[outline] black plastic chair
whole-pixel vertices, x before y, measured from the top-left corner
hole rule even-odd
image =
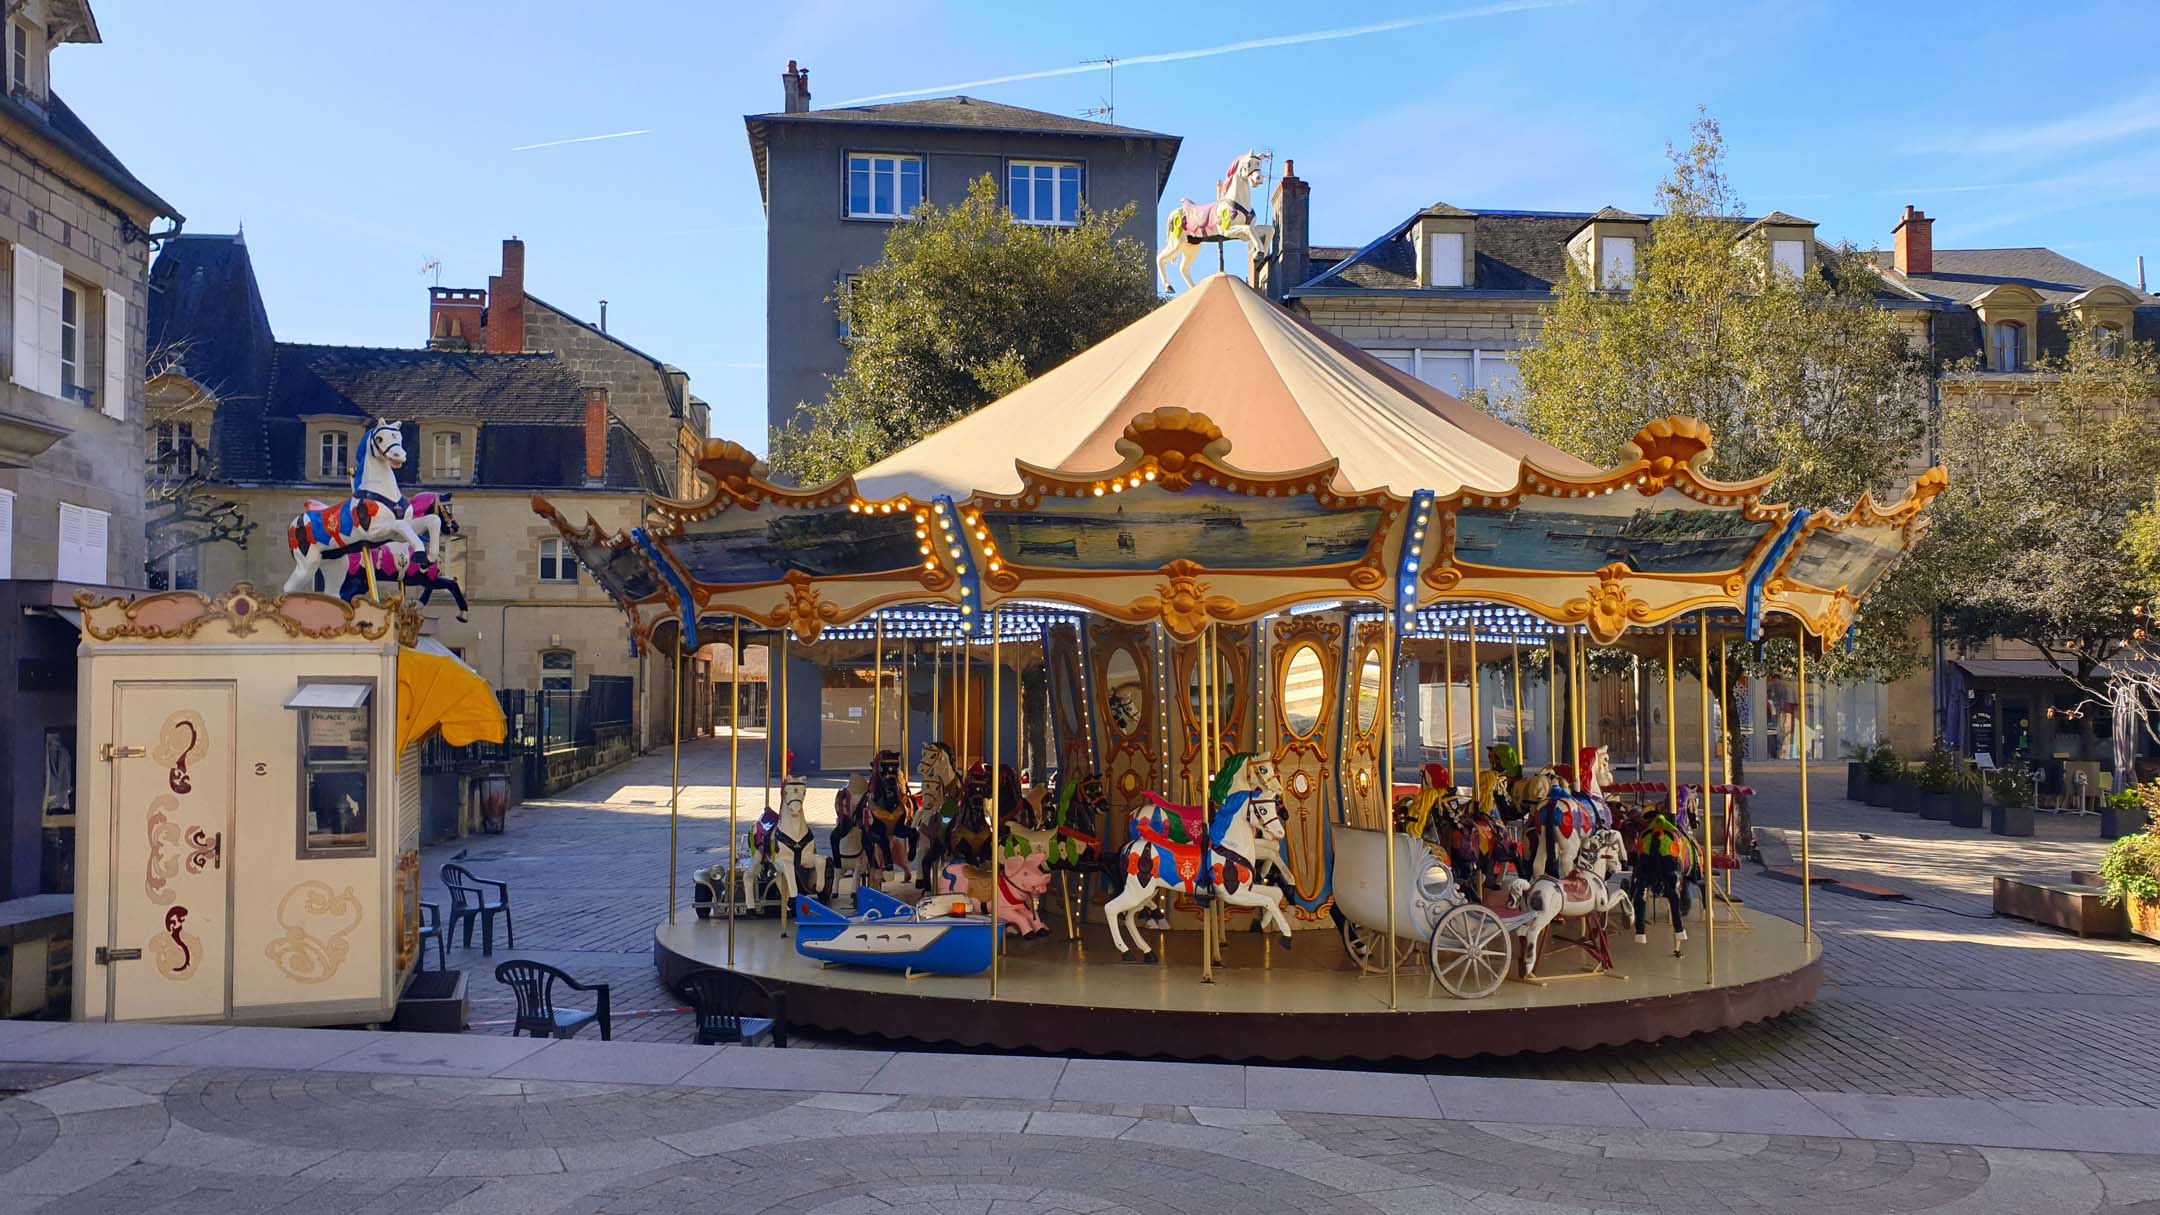
[[[505,922],[508,948],[515,948],[514,927],[510,912],[508,886],[506,882],[478,877],[461,865],[445,863],[440,870],[442,882],[449,894],[451,904],[446,933],[454,935],[462,922],[464,929],[462,947],[471,948],[474,923],[481,927],[483,955],[492,955],[494,917],[499,914]],[[490,887],[496,892],[492,898],[487,894]]]
[[[752,1045],[769,1035],[773,1046],[784,1048],[787,1044],[787,1023],[784,992],[773,992],[747,975],[720,969],[703,969],[691,973],[680,982],[683,993],[691,1000],[695,1015],[697,1045],[732,1043]],[[745,1016],[746,1011],[769,1011],[770,1017]]]
[[[419,905],[419,924],[417,929],[418,945],[417,969],[425,970],[425,955],[429,940],[433,940],[438,953],[438,970],[447,970],[447,939],[441,928],[441,912],[439,904],[423,903]]]
[[[526,1033],[533,1037],[572,1038],[588,1023],[598,1022],[602,1041],[610,1041],[612,1029],[609,984],[583,984],[558,968],[523,959],[506,961],[496,968],[496,979],[513,990],[517,1007],[513,1036]],[[592,1011],[556,1007],[553,990],[558,983],[572,990],[597,994],[597,1009]]]

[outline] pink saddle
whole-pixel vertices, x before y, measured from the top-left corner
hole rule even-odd
[[[1182,236],[1189,241],[1202,241],[1221,239],[1217,221],[1219,208],[1212,204],[1200,204],[1184,198],[1180,203]]]
[[[1187,838],[1197,840],[1205,837],[1207,826],[1206,813],[1202,808],[1177,805],[1167,801],[1153,791],[1142,791],[1143,799],[1153,808],[1175,817],[1182,822]]]

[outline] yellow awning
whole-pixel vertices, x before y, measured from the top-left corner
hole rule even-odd
[[[398,748],[400,753],[439,727],[448,744],[459,747],[480,741],[500,743],[506,736],[506,723],[494,693],[484,680],[452,656],[430,654],[405,646],[398,654]]]

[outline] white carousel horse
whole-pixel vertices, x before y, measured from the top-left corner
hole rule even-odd
[[[1517,804],[1525,808],[1524,824],[1531,829],[1528,834],[1529,852],[1528,872],[1536,876],[1557,878],[1574,872],[1579,854],[1593,828],[1589,806],[1567,790],[1558,774],[1545,767],[1517,782],[1514,791]]]
[[[763,865],[770,866],[774,880],[782,893],[781,912],[783,927],[798,894],[806,890],[824,891],[828,859],[818,852],[814,833],[808,823],[804,807],[807,791],[803,777],[791,774],[783,778],[777,821],[766,836],[757,854]]]
[[[1171,261],[1176,258],[1186,287],[1193,287],[1189,269],[1203,244],[1236,240],[1247,244],[1251,261],[1256,264],[1271,255],[1275,231],[1274,226],[1255,223],[1255,213],[1251,204],[1252,191],[1265,182],[1264,164],[1257,152],[1249,151],[1234,161],[1217,187],[1215,202],[1204,206],[1185,199],[1171,211],[1166,224],[1166,243],[1157,256],[1158,275],[1164,293],[1172,290],[1166,274]]]
[[[1593,813],[1595,829],[1615,827],[1614,815],[1605,791],[1616,779],[1611,763],[1609,747],[1604,745],[1582,747],[1579,752],[1577,798],[1588,803]]]
[[[408,502],[397,483],[396,472],[407,460],[400,423],[380,418],[364,430],[355,459],[351,496],[342,502],[304,510],[288,527],[288,545],[295,558],[295,567],[282,588],[287,593],[313,589],[314,580],[330,559],[343,557],[355,549],[400,541],[409,546],[410,560],[424,560],[434,553],[438,522],[421,523],[412,518]],[[344,570],[342,561],[337,567],[341,582]]]
[[[1280,781],[1271,762],[1241,754],[1233,756],[1211,784],[1209,800],[1221,806],[1211,815],[1155,800],[1132,814],[1132,838],[1124,851],[1127,884],[1103,909],[1111,936],[1121,955],[1126,952],[1124,929],[1130,927],[1141,958],[1152,952],[1138,929],[1137,914],[1161,892],[1176,891],[1221,899],[1226,905],[1253,908],[1287,940],[1293,931],[1283,910],[1284,892],[1278,887],[1258,880],[1259,856],[1267,842],[1282,840],[1287,832]],[[1204,830],[1195,831],[1205,816]]]
[[[1534,976],[1540,940],[1547,927],[1561,917],[1587,917],[1601,926],[1606,915],[1615,907],[1632,911],[1627,889],[1613,881],[1625,870],[1626,846],[1617,831],[1603,828],[1591,835],[1586,846],[1593,859],[1572,871],[1564,881],[1542,876],[1533,881],[1511,876],[1502,883],[1510,905],[1526,909],[1532,914],[1517,930],[1524,947],[1524,975]]]

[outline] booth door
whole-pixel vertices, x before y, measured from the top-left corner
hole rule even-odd
[[[119,682],[114,685],[111,872],[105,877],[110,903],[106,1019],[218,1019],[229,1015],[230,870],[227,861],[233,809],[236,693],[230,682]]]

